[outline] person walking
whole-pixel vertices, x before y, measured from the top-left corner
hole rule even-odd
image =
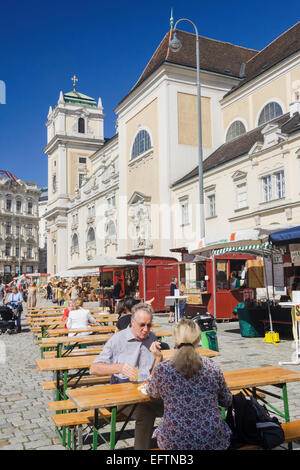
[[[21,316],[23,309],[22,305],[23,299],[21,292],[18,292],[17,286],[13,286],[11,290],[11,293],[8,293],[5,299],[5,304],[7,304],[10,309],[15,311],[17,315],[17,333],[21,333]]]
[[[172,280],[170,286],[170,296],[174,296],[175,294],[175,289],[177,289],[177,278],[174,276],[172,276]],[[173,316],[173,315],[175,312],[175,305],[171,305],[173,306],[170,306],[170,310],[168,323],[174,323]]]
[[[2,281],[0,284],[0,306],[3,306],[4,305],[5,291],[5,285]]]
[[[28,288],[27,301],[27,308],[30,307],[35,307],[37,302],[37,287],[35,282],[31,280]]]
[[[50,282],[47,285],[46,289],[47,295],[47,300],[51,300],[52,296],[52,286]]]

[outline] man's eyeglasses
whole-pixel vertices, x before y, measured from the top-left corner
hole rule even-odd
[[[137,325],[138,327],[143,328],[145,327],[150,328],[152,327],[152,323],[151,322],[149,323],[139,323],[134,320],[134,321]]]

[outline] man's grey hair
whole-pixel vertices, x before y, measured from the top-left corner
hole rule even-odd
[[[153,308],[149,304],[141,302],[133,306],[131,315],[131,319],[134,320],[136,319],[136,315],[138,311],[143,311],[150,314],[152,319],[154,312]]]

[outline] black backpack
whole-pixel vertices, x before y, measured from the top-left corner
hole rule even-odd
[[[232,406],[228,408],[226,421],[232,431],[231,442],[231,448],[236,449],[246,444],[259,445],[265,449],[271,449],[283,443],[285,438],[281,425],[276,417],[271,417],[265,405],[259,404],[257,400],[252,396],[245,395],[243,391],[233,396]]]

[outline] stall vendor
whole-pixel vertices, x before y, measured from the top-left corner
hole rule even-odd
[[[230,277],[230,288],[231,290],[235,289],[239,289],[241,287],[240,285],[240,281],[237,276],[237,273],[234,271],[232,271]]]

